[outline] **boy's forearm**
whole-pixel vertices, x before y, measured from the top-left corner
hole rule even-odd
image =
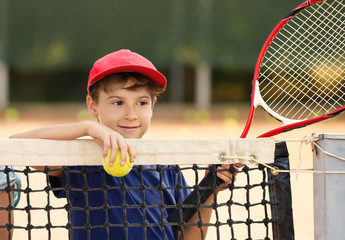
[[[41,139],[64,140],[72,140],[83,136],[87,136],[90,125],[93,124],[91,121],[81,121],[83,122],[70,123],[66,124],[56,125],[40,128],[29,131],[16,134],[13,135],[9,138],[18,138],[37,139]],[[62,177],[62,171],[53,171],[48,174],[58,177]],[[44,170],[45,167],[41,166],[30,166],[39,170]],[[56,166],[53,168],[61,168],[61,166]]]
[[[204,223],[209,223],[211,218],[213,208],[201,208],[200,211],[201,215],[201,219],[199,218],[199,214],[197,211],[194,215],[190,220],[189,223],[196,223],[200,221]],[[192,239],[190,240],[198,239],[202,239],[201,236],[201,229],[197,226],[186,226],[184,232],[184,239]],[[203,205],[210,206],[214,203],[214,195],[212,194],[203,204]],[[206,226],[202,227],[202,229],[204,238],[205,238],[207,233],[208,228],[209,227]],[[182,237],[178,238],[181,239],[181,238]]]
[[[28,138],[43,139],[66,140],[70,140],[78,138],[83,136],[87,136],[89,127],[92,123],[91,121],[82,121],[80,122],[72,123],[57,125],[50,126],[36,129],[29,131],[16,134],[13,135],[9,138]]]

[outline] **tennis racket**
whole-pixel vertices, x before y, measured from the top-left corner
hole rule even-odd
[[[256,64],[253,80],[250,111],[247,122],[241,135],[241,139],[247,136],[253,120],[255,109],[260,106],[273,117],[282,122],[282,126],[262,134],[257,137],[270,137],[294,129],[299,128],[334,117],[345,110],[345,8],[343,0],[310,0],[304,2],[284,17],[273,30],[263,45]],[[222,182],[211,172],[203,179],[199,187],[206,190],[193,191],[182,204],[198,204],[197,200],[206,200],[214,192],[210,188]],[[183,214],[183,221],[188,222],[197,210],[196,208],[182,208]],[[180,213],[177,209],[167,220],[177,222],[181,221]]]

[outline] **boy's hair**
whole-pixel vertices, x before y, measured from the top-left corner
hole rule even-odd
[[[114,73],[104,77],[90,86],[89,95],[97,104],[98,100],[100,91],[108,92],[110,84],[121,84],[125,85],[129,79],[134,79],[136,80],[134,84],[126,88],[126,89],[135,91],[136,90],[148,87],[151,92],[152,99],[161,93],[165,92],[166,86],[162,86],[153,81],[149,78],[139,73],[133,72],[117,72],[119,73]]]

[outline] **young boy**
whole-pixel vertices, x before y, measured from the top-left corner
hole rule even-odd
[[[64,187],[67,183],[70,188],[55,192],[56,197],[67,197],[71,207],[69,216],[72,227],[71,233],[72,239],[85,239],[89,236],[93,239],[126,239],[126,234],[131,239],[180,239],[181,235],[173,225],[163,225],[167,217],[175,209],[166,207],[176,205],[180,200],[184,200],[190,191],[185,189],[177,190],[173,188],[177,185],[187,186],[185,180],[171,166],[171,170],[148,171],[156,166],[134,166],[132,171],[123,178],[117,178],[103,173],[101,166],[82,167],[78,166],[66,168],[62,171],[51,171],[51,187]],[[150,61],[138,54],[127,50],[120,50],[107,55],[96,61],[90,72],[87,89],[88,93],[86,100],[88,109],[91,115],[96,118],[97,122],[88,121],[52,126],[14,135],[13,138],[35,138],[63,140],[73,139],[84,136],[90,136],[103,148],[103,158],[107,155],[109,148],[112,152],[109,165],[112,165],[118,148],[121,152],[120,164],[124,165],[126,158],[126,152],[130,153],[131,161],[135,162],[135,151],[125,138],[142,138],[149,128],[154,106],[157,100],[156,96],[164,91],[166,86],[166,78],[154,66]],[[201,232],[199,228],[194,226],[187,226],[184,230],[184,239],[200,239]],[[227,185],[231,182],[232,176],[229,171],[222,171],[217,174]],[[202,222],[208,222],[213,209],[202,209]],[[198,222],[200,218],[196,215],[190,222]],[[212,204],[213,196],[211,196],[205,204]],[[163,189],[155,188],[162,183]],[[205,234],[208,228],[203,228]]]

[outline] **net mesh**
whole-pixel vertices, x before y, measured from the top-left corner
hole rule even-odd
[[[286,23],[273,39],[267,50],[262,62],[258,80],[261,94],[264,100],[273,111],[286,118],[297,120],[310,119],[320,116],[335,110],[345,105],[345,14],[344,1],[338,0],[330,0],[316,3],[301,11]]]
[[[29,167],[20,167],[15,170],[6,167],[1,173],[8,174],[13,171],[21,175],[22,186],[16,190],[10,187],[5,188],[3,192],[11,200],[11,193],[17,191],[21,193],[21,200],[15,208],[12,204],[0,206],[0,212],[5,212],[7,216],[0,227],[9,231],[13,231],[13,238],[7,239],[73,239],[75,231],[85,239],[93,239],[95,230],[99,240],[101,236],[107,236],[101,239],[114,239],[114,235],[120,239],[130,239],[134,231],[139,233],[141,239],[151,239],[152,231],[158,234],[161,239],[169,239],[170,228],[175,226],[180,228],[183,237],[186,226],[194,226],[201,234],[201,239],[269,239],[272,235],[272,220],[270,212],[270,202],[267,191],[270,183],[267,178],[266,169],[261,165],[253,168],[243,167],[238,173],[236,182],[224,187],[213,186],[213,191],[222,188],[226,190],[213,195],[214,203],[208,205],[200,204],[192,206],[198,209],[198,219],[195,223],[168,222],[165,215],[182,204],[183,191],[193,190],[209,168],[205,166],[190,165],[182,166],[172,166],[155,165],[153,166],[137,166],[132,170],[138,177],[136,184],[128,186],[126,177],[118,178],[118,185],[108,185],[108,174],[100,167],[83,166],[79,168],[67,166],[59,169],[46,167],[42,170],[36,170]],[[164,175],[169,172],[177,173],[178,184],[171,186],[162,184]],[[66,176],[66,183],[56,183],[57,179],[48,175],[61,169]],[[205,221],[200,214],[200,209],[211,209],[213,214],[210,221]],[[169,191],[176,192],[177,203],[173,203],[166,200],[164,196]],[[158,182],[151,184],[147,184],[144,179],[152,174],[158,176]],[[111,192],[115,192],[121,198],[115,203],[111,202]],[[72,222],[73,216],[83,216],[84,220],[76,224]],[[102,180],[97,186],[90,176],[95,174]],[[77,196],[83,198],[82,204],[71,204]],[[65,191],[67,198],[58,199],[54,195]],[[79,174],[79,187],[71,182]],[[98,222],[93,218],[100,215],[104,216],[102,220]],[[112,210],[119,216],[117,221],[111,214]],[[140,196],[137,202],[132,202],[131,197]],[[10,211],[14,212],[14,223],[11,222]],[[102,199],[95,204],[94,199],[95,195]],[[208,233],[206,238],[206,233],[202,226],[208,226]],[[183,184],[182,173],[186,178],[187,184]],[[157,219],[151,219],[153,211]],[[156,199],[147,199],[156,195]],[[141,212],[140,216],[135,212]],[[135,214],[136,220],[132,219]]]

